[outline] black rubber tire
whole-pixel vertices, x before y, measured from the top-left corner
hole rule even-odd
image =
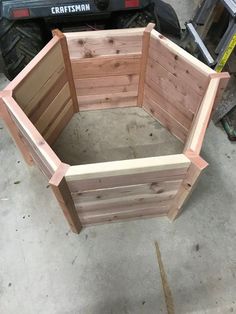
[[[40,23],[36,22],[28,21],[10,21],[6,19],[2,19],[0,22],[0,46],[3,63],[3,70],[8,79],[11,80],[22,70],[37,53],[41,50],[45,43],[43,39],[42,29]]]

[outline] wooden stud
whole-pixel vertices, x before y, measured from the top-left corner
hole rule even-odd
[[[188,136],[188,138],[185,146],[184,151],[191,150],[198,154],[200,153],[202,146],[206,130],[209,122],[216,97],[219,86],[220,79],[217,77],[215,77],[210,80],[210,82],[206,92],[201,105],[193,121],[192,127]]]
[[[11,93],[10,91],[0,92],[0,115],[5,123],[10,133],[21,153],[25,161],[28,165],[32,165],[34,163],[32,157],[26,144],[21,133],[19,131],[11,117],[7,109],[4,101],[4,97],[11,97]]]
[[[186,177],[183,181],[180,188],[179,189],[176,196],[172,201],[171,207],[169,212],[168,215],[169,219],[173,221],[174,220],[179,216],[182,210],[183,205],[187,201],[191,194],[199,179],[199,178],[203,171],[208,165],[208,163],[195,153],[189,150],[185,152],[185,156],[190,160],[191,164],[186,175]]]
[[[70,226],[72,231],[75,233],[80,233],[82,226],[81,224],[77,213],[75,207],[71,194],[66,181],[65,179],[65,175],[67,171],[70,167],[69,165],[62,163],[61,163],[57,170],[54,174],[49,183],[53,191],[56,198],[59,203],[68,222]]]
[[[79,107],[76,92],[75,85],[73,77],[72,69],[69,52],[68,47],[67,40],[65,36],[59,29],[56,29],[52,31],[53,35],[54,36],[59,38],[63,55],[65,66],[65,67],[67,74],[67,78],[69,83],[71,95],[73,102],[74,111],[75,113],[79,111]]]
[[[219,86],[218,89],[215,100],[212,111],[211,118],[214,113],[219,103],[226,88],[228,84],[230,77],[229,73],[227,72],[223,72],[221,73],[215,73],[210,75],[211,79],[215,78],[219,78],[220,80]]]
[[[146,72],[147,65],[148,59],[149,50],[150,36],[151,31],[154,29],[155,25],[156,24],[150,23],[149,23],[147,27],[145,29],[143,34],[142,49],[142,53],[140,71],[140,76],[139,81],[138,94],[137,105],[141,107],[143,103],[144,93],[144,87]]]
[[[14,124],[7,120],[7,123],[14,132],[17,132],[16,137],[13,138],[20,138],[18,134],[20,133],[22,136],[22,141],[28,143],[31,147],[33,152],[37,155],[36,158],[37,160],[39,156],[40,162],[38,165],[40,169],[46,168],[47,177],[50,179],[60,164],[61,162],[57,156],[41,135],[34,126],[25,114],[12,97],[4,97],[3,100],[5,104],[7,110]]]

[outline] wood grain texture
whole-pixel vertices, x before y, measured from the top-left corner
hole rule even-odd
[[[140,64],[141,54],[129,54],[127,55],[108,56],[104,56],[88,59],[90,58],[75,60],[77,61],[72,60],[72,68],[74,79],[89,78],[97,78],[107,76],[126,75],[130,75],[139,74],[140,68]]]
[[[65,107],[65,105],[69,100],[71,95],[69,85],[70,84],[66,83],[61,90],[47,107],[38,120],[35,124],[35,126],[39,131],[42,134],[44,134],[49,125],[52,123],[57,116],[60,111]]]
[[[118,175],[116,176],[129,174],[131,175],[139,173],[143,173],[155,171],[159,171],[177,169],[181,169],[185,168],[189,166],[189,160],[182,154],[176,154],[178,155],[161,156],[157,157],[141,158],[127,160],[107,162],[99,163],[95,163],[86,165],[74,166],[69,168],[66,174],[67,181],[76,180],[100,178],[104,177]]]
[[[117,199],[116,198],[108,200],[92,202],[88,203],[81,203],[79,202],[75,203],[76,210],[77,210],[79,214],[81,213],[98,212],[107,210],[108,211],[118,209],[121,211],[123,209],[128,210],[126,209],[131,208],[137,205],[138,206],[139,205],[143,207],[147,206],[147,208],[151,204],[155,206],[162,205],[168,203],[167,201],[169,201],[174,198],[177,192],[176,190],[175,192],[163,193],[163,195],[162,196],[158,195],[152,195],[146,196],[141,194],[139,197],[139,195],[130,197],[124,197]]]
[[[218,105],[227,86],[229,82],[230,76],[228,72],[223,72],[221,73],[216,73],[211,75],[211,78],[218,78],[220,79],[219,86],[215,100],[212,111],[211,118],[217,108]]]
[[[129,92],[113,93],[100,95],[78,96],[78,100],[80,108],[81,111],[92,110],[106,109],[119,108],[133,107],[137,106],[137,91],[131,91]]]
[[[15,88],[20,86],[29,75],[30,77],[32,70],[36,67],[38,67],[40,62],[42,62],[42,61],[55,46],[56,48],[59,42],[59,38],[58,37],[54,37],[53,39],[49,41],[45,47],[32,59],[30,63],[28,63],[24,69],[16,76],[14,80],[13,80],[8,84],[4,90],[8,90],[10,91],[15,89]]]
[[[78,213],[97,212],[96,214],[97,216],[98,212],[105,211],[117,210],[121,211],[130,208],[139,206],[144,208],[145,206],[149,207],[154,205],[159,206],[165,205],[169,201],[174,198],[177,192],[179,185],[183,181],[180,180],[176,181],[168,181],[160,183],[144,184],[133,186],[118,187],[110,189],[106,189],[93,191],[88,191],[80,193],[72,193],[73,200]]]
[[[69,85],[70,91],[70,95],[73,103],[74,111],[75,113],[79,111],[78,101],[77,98],[73,76],[71,63],[70,56],[68,48],[67,40],[65,36],[60,30],[57,29],[52,31],[54,36],[58,36],[60,39],[60,43],[62,51],[65,68],[65,69],[67,76],[67,80]]]
[[[82,192],[79,191],[72,193],[72,197],[75,203],[83,203],[100,201],[121,198],[126,197],[137,196],[141,194],[144,195],[160,195],[160,197],[162,193],[167,193],[176,191],[180,185],[182,181],[180,179],[175,181],[171,181],[156,183],[143,184],[124,186],[117,187],[104,189],[91,190]]]
[[[65,68],[63,60],[62,50],[58,41],[55,46],[53,46],[43,58],[39,60],[37,65],[33,68],[31,70],[19,83],[20,84],[14,87],[13,94],[14,98],[27,115],[29,115],[37,106],[40,101],[49,91],[55,84],[63,72]]]
[[[150,79],[146,85],[145,83],[145,89],[144,104],[148,103],[153,104],[151,103],[156,104],[160,107],[176,120],[184,129],[189,130],[192,124],[192,123],[194,116],[190,111],[186,111],[183,107],[176,105],[176,103],[167,101],[162,95],[159,91],[158,88],[153,88],[153,85]]]
[[[130,74],[131,75],[104,76],[106,77],[92,78],[76,79],[75,84],[78,97],[79,106],[81,111],[113,108],[130,107],[137,106],[138,85],[139,75],[134,73],[134,75]]]
[[[50,185],[53,191],[56,198],[59,203],[68,222],[73,232],[78,233],[81,231],[82,227],[77,213],[75,209],[74,203],[72,199],[71,194],[68,188],[68,186],[64,177],[66,172],[70,166],[65,164],[61,163],[53,176],[49,182]]]
[[[160,124],[164,126],[169,132],[182,142],[185,143],[187,136],[188,130],[176,120],[174,116],[171,115],[165,110],[155,101],[151,98],[145,94],[144,100],[143,109],[147,112],[157,120],[158,120]]]
[[[32,151],[38,156],[41,161],[41,163],[37,165],[43,170],[45,166],[48,170],[48,178],[50,179],[58,167],[61,162],[54,152],[34,126],[25,114],[12,97],[4,97],[4,102],[13,122],[24,138],[24,141],[28,143],[32,147]]]
[[[218,89],[219,88],[220,78],[216,77],[211,79],[203,100],[201,105],[193,121],[192,127],[190,132],[189,133],[187,141],[185,146],[184,151],[191,150],[197,154],[199,154],[201,150],[204,138],[206,131],[211,115]]]
[[[150,57],[148,61],[147,67],[146,80],[147,84],[152,83],[154,85],[156,93],[162,96],[165,101],[170,103],[177,108],[184,114],[187,116],[193,116],[194,113],[197,112],[202,100],[203,96],[199,94],[171,73],[167,71],[164,67]]]
[[[69,50],[70,57],[72,60],[84,58],[91,58],[101,56],[105,56],[122,54],[137,53],[141,53],[142,45],[142,36],[144,29],[142,28],[137,28],[133,29],[109,30],[80,32],[66,33],[65,35],[67,39]]]
[[[55,118],[45,131],[44,133],[44,137],[49,144],[50,145],[52,145],[56,140],[60,134],[68,124],[71,119],[73,116],[74,112],[74,108],[72,100],[70,99],[65,105]]]
[[[117,208],[109,210],[96,211],[92,212],[92,211],[84,213],[80,213],[79,216],[81,222],[83,226],[85,226],[103,223],[128,220],[132,219],[146,218],[150,218],[166,216],[169,210],[170,204],[166,202],[167,203],[161,204],[147,204],[141,205],[143,204],[134,205],[122,208]]]
[[[67,82],[66,74],[65,70],[64,70],[55,82],[55,83],[52,87],[41,99],[37,104],[37,106],[30,111],[28,115],[29,118],[33,124],[36,124],[39,119],[58,94],[60,92]]]
[[[42,155],[39,154],[37,149],[36,147],[32,145],[32,143],[28,138],[24,136],[20,130],[18,130],[19,133],[25,143],[26,144],[28,153],[30,154],[32,159],[34,163],[42,174],[48,179],[50,179],[52,176],[53,172],[49,164],[47,163],[45,163],[45,161]]]
[[[31,155],[26,144],[22,135],[19,131],[17,127],[11,117],[7,109],[6,110],[6,105],[4,101],[4,97],[10,97],[11,93],[10,92],[6,92],[6,93],[1,92],[0,95],[0,106],[1,118],[3,119],[4,123],[7,127],[16,145],[20,151],[25,161],[28,165],[32,165],[33,164],[33,160]]]
[[[68,104],[71,99],[75,113],[78,111],[77,97],[74,85],[66,40],[65,36],[59,31],[55,31],[55,36],[49,43],[46,48],[41,51],[36,57],[36,63],[34,58],[25,71],[20,74],[19,78],[15,80],[9,86],[13,88],[13,97],[42,135],[45,136],[46,140],[50,138],[50,144],[53,144],[52,140],[55,141],[60,133],[66,125],[65,123],[58,124],[58,120],[62,122],[69,122],[68,116],[72,117],[71,112],[71,108]],[[62,120],[62,111],[66,118]],[[67,108],[69,112],[65,112],[65,108]],[[54,128],[58,131],[53,132]]]
[[[150,47],[150,57],[154,60],[161,64],[166,70],[174,75],[191,89],[193,89],[201,96],[203,95],[205,90],[208,85],[209,81],[209,75],[216,72],[207,66],[168,39],[154,30],[151,32]]]
[[[181,212],[183,206],[190,196],[198,181],[201,175],[208,165],[209,164],[200,157],[200,156],[195,153],[191,151],[186,151],[185,154],[187,158],[191,161],[191,164],[189,168],[185,178],[182,183],[178,191],[176,196],[172,201],[168,215],[169,219],[173,220],[176,219]]]
[[[79,96],[100,95],[116,93],[136,92],[137,95],[139,75],[134,75],[129,75],[114,76],[110,77],[110,76],[99,77],[99,79],[95,78],[75,79],[75,85],[76,89]]]
[[[150,34],[153,29],[154,29],[155,25],[156,24],[150,23],[149,23],[147,27],[145,29],[143,34],[142,45],[142,54],[140,64],[140,72],[139,79],[138,94],[137,105],[141,107],[143,103],[144,93],[144,88],[146,73],[147,66],[149,55]]]
[[[184,178],[190,162],[181,154],[180,155],[176,155],[160,157],[146,158],[131,160],[127,160],[94,164],[77,166],[71,167],[66,174],[66,181],[67,181],[71,192],[81,192],[90,190],[110,188],[115,187],[150,183],[155,184],[160,182],[180,180]]]
[[[102,31],[94,32],[66,33],[72,65],[73,74],[79,106],[81,111],[127,107],[137,106],[138,85],[140,70],[141,50],[142,36],[144,29],[131,30],[126,30]]]
[[[158,184],[162,182],[180,180],[184,178],[187,170],[187,167],[183,169],[169,170],[148,172],[140,174],[140,173],[135,174],[131,175],[125,175],[100,178],[89,179],[79,180],[67,181],[71,192],[94,190],[95,189],[103,189],[131,185],[136,185],[141,183],[145,184],[150,183]]]

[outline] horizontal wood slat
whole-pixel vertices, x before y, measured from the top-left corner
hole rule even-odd
[[[27,115],[37,106],[39,102],[49,91],[54,85],[64,71],[64,64],[62,52],[59,42],[49,50],[47,55],[42,59],[39,62],[31,71],[26,78],[23,79],[20,83],[13,91],[13,97],[22,108]]]
[[[133,107],[137,105],[137,91],[133,91],[129,92],[117,93],[98,95],[82,96],[78,96],[78,102],[80,107],[80,111],[91,110],[105,109],[112,108]]]
[[[67,102],[69,101],[70,97],[70,90],[69,85],[67,82],[56,96],[51,103],[50,103],[41,116],[35,124],[35,126],[39,131],[42,134],[44,134],[46,129],[52,124],[54,120],[60,112],[64,107]]]
[[[141,53],[142,36],[144,29],[142,28],[138,28],[136,29],[108,30],[74,33],[65,33],[67,40],[71,59],[88,58],[99,56],[110,55],[126,54],[133,53]]]
[[[51,141],[56,139],[59,134],[64,128],[72,116],[71,110],[71,106],[66,106],[69,102],[73,104],[74,112],[78,112],[78,106],[76,93],[73,80],[72,72],[70,66],[70,59],[68,54],[67,43],[64,35],[59,31],[55,31],[55,35],[51,41],[39,53],[15,79],[9,84],[8,88],[13,88],[13,97],[41,134]],[[57,123],[61,121],[61,126]],[[69,113],[65,112],[68,108]]]
[[[172,181],[156,183],[134,185],[117,187],[113,188],[92,190],[81,192],[76,192],[72,193],[73,200],[76,202],[82,202],[80,203],[108,200],[116,198],[135,196],[142,194],[148,195],[159,194],[169,191],[175,191],[179,186],[182,181],[178,180],[176,181]]]
[[[75,204],[76,208],[79,213],[85,213],[91,211],[95,211],[108,210],[118,208],[122,209],[123,208],[128,208],[137,205],[142,205],[144,206],[150,204],[160,204],[164,203],[169,200],[173,199],[177,192],[178,191],[173,191],[175,192],[167,192],[162,194],[164,195],[144,195],[142,194],[130,197],[125,197],[118,199],[113,199],[107,200],[88,203],[82,203],[76,202]]]
[[[149,52],[151,58],[159,63],[169,72],[180,80],[189,87],[189,93],[193,89],[202,97],[207,86],[209,82],[209,75],[216,72],[192,56],[177,45],[172,42],[165,37],[154,30],[151,32],[150,47]]]
[[[154,203],[159,204],[165,201],[171,200],[177,194],[177,189],[172,189],[168,188],[167,190],[158,190],[160,191],[155,193],[148,191],[139,191],[138,193],[131,195],[115,197],[103,199],[98,199],[91,201],[84,201],[80,198],[76,200],[74,198],[75,205],[79,213],[83,212],[109,209],[113,209],[117,207],[122,208],[126,208],[130,206],[141,204],[147,204]]]
[[[108,177],[100,179],[87,179],[76,181],[69,181],[68,184],[71,192],[84,191],[96,189],[101,189],[128,185],[135,185],[141,182],[145,184],[146,183],[157,183],[167,181],[179,180],[183,179],[186,173],[187,168],[183,169],[173,170],[158,171],[154,171],[150,173],[137,174],[131,175],[127,175]]]
[[[192,113],[188,111],[184,111],[183,107],[179,106],[172,102],[168,102],[167,100],[163,98],[160,91],[159,92],[159,87],[152,84],[151,80],[149,80],[145,85],[145,95],[146,101],[150,99],[153,104],[157,104],[161,109],[165,111],[176,120],[179,124],[183,126],[183,128],[187,130],[190,129],[194,117]],[[146,103],[145,100],[144,103]]]
[[[128,92],[135,91],[137,92],[139,76],[138,75],[134,75],[129,75],[118,76],[108,77],[110,76],[101,77],[98,79],[96,78],[78,79],[75,80],[75,85],[77,92],[80,97],[82,96],[95,95],[100,95],[114,93]]]
[[[70,99],[66,104],[64,108],[62,108],[62,109],[57,116],[53,122],[52,120],[52,122],[47,129],[44,134],[44,137],[50,145],[54,143],[54,142],[67,125],[73,116],[74,112],[73,103],[74,102]]]
[[[3,100],[10,115],[16,126],[21,133],[23,137],[25,142],[30,145],[31,148],[35,155],[34,160],[40,160],[42,163],[37,164],[41,170],[45,167],[48,169],[47,175],[49,180],[53,174],[56,170],[60,163],[61,163],[59,159],[41,135],[30,121],[22,110],[18,105],[13,98],[9,97],[5,97]]]
[[[52,87],[42,98],[38,103],[36,107],[31,110],[28,115],[29,118],[33,124],[35,124],[51,103],[55,98],[58,93],[60,92],[67,82],[67,79],[65,69],[58,78],[55,83]]]
[[[157,62],[153,61],[150,56],[147,67],[146,82],[155,86],[155,90],[163,97],[163,99],[170,103],[188,116],[192,116],[198,109],[201,103],[203,97],[198,94],[191,88],[190,88],[179,79],[173,75]]]
[[[126,160],[98,163],[70,167],[66,173],[66,177],[67,181],[78,179],[80,180],[85,179],[90,179],[99,178],[116,175],[122,175],[142,173],[155,171],[159,171],[175,169],[182,169],[189,166],[189,160],[182,154],[178,154],[176,155],[162,156],[158,157],[142,158]]]
[[[187,136],[188,130],[183,127],[177,120],[166,111],[160,107],[158,103],[154,101],[145,94],[143,108],[146,111],[156,119],[173,135],[177,138],[182,142],[185,143]]]
[[[72,60],[72,68],[74,79],[89,78],[97,78],[107,76],[126,75],[130,75],[139,74],[140,68],[140,64],[141,54],[132,54],[128,55],[107,56],[103,56],[95,58],[89,59]]]
[[[91,212],[81,213],[79,215],[80,220],[83,226],[108,222],[111,222],[125,220],[143,218],[141,217],[148,218],[155,217],[166,216],[169,210],[170,206],[170,201],[162,204],[152,204],[154,203],[148,204],[135,204],[135,205],[122,208],[116,208],[109,210],[104,210]]]
[[[71,192],[85,191],[99,189],[122,186],[139,184],[140,182],[144,183],[151,183],[178,180],[183,179],[189,165],[189,160],[180,154],[171,156],[158,157],[119,161],[77,166],[71,167],[66,174],[66,178]]]

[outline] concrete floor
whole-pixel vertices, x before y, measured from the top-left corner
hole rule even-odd
[[[157,156],[183,153],[183,144],[173,136],[154,119],[141,108],[124,108],[122,109],[112,109],[108,110],[83,112],[75,114],[56,142],[53,148],[62,161],[71,165],[87,164],[96,162],[100,162]]]
[[[163,261],[174,300],[175,313],[230,313],[236,311],[236,197],[235,190],[236,175],[235,168],[236,146],[228,141],[221,128],[210,125],[201,155],[209,162],[210,166],[202,177],[183,214],[173,225],[166,219],[151,219],[103,225],[84,229],[79,236],[71,233],[58,205],[54,199],[47,182],[37,170],[26,166],[8,134],[4,125],[0,122],[0,252],[0,314],[9,314],[142,314],[167,313],[162,285],[155,251],[154,240],[159,243]],[[143,128],[143,143],[150,143],[149,147],[144,149],[152,153],[151,143],[157,139],[158,130],[144,114],[139,117],[131,113],[127,118],[128,125],[146,124]],[[141,152],[140,144],[137,140],[140,130],[134,126],[129,137],[132,141],[132,147],[139,143],[137,152]],[[63,136],[70,135],[70,125],[55,146],[61,151]],[[0,88],[6,84],[4,77],[0,75]],[[117,122],[125,116],[121,112],[117,117]],[[171,142],[176,149],[177,142]],[[135,153],[131,149],[130,156]]]

